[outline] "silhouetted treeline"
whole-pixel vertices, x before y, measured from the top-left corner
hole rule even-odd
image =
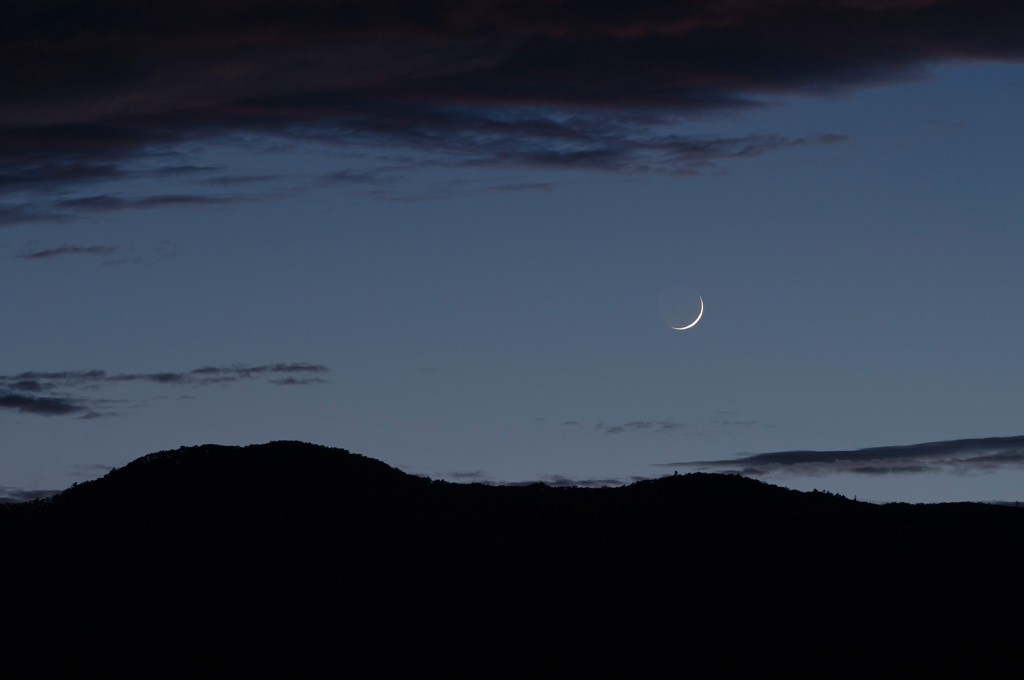
[[[722,673],[771,668],[808,669],[822,660],[865,671],[879,663],[899,674],[1003,668],[1021,630],[1016,622],[1024,510],[983,504],[872,505],[825,493],[800,493],[734,475],[678,475],[618,488],[554,488],[539,484],[513,487],[447,483],[411,476],[370,458],[294,441],[241,448],[205,446],[152,454],[44,501],[0,507],[8,615],[34,645],[42,634],[102,645],[115,638],[135,653],[194,655],[222,661],[228,652],[246,663],[291,655],[356,654],[379,649],[463,649],[500,655],[555,654],[566,669],[628,654],[675,652],[689,659],[713,659]]]

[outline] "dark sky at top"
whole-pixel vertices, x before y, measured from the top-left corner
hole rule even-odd
[[[0,112],[0,191],[41,190],[133,175],[130,162],[180,144],[233,135],[282,136],[334,144],[375,144],[442,156],[434,161],[461,164],[619,169],[649,166],[682,173],[718,157],[757,155],[787,145],[837,141],[841,135],[790,139],[762,135],[711,139],[652,133],[652,124],[676,116],[696,116],[760,106],[764,95],[825,94],[912,77],[932,63],[957,60],[1016,60],[1024,53],[1024,10],[1008,2],[476,2],[182,2],[171,5],[139,2],[6,2],[0,36],[4,104]],[[216,201],[218,197],[174,196],[127,200],[102,194],[59,201],[15,201],[5,207],[4,221],[51,219],[86,212],[152,206],[159,202]],[[153,173],[186,173],[194,168],[169,163],[148,169]]]

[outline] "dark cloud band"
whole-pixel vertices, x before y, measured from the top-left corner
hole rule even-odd
[[[0,409],[9,409],[28,414],[50,416],[79,414],[88,410],[71,399],[27,396],[19,394],[0,394]]]
[[[0,195],[17,196],[0,204],[0,224],[69,219],[101,211],[234,203],[276,195],[205,194],[214,186],[224,189],[262,179],[245,172],[205,181],[195,192],[152,194],[84,191],[86,186],[148,177],[187,177],[218,168],[194,164],[176,155],[184,144],[263,138],[400,151],[380,167],[409,168],[425,163],[470,166],[697,173],[723,159],[749,157],[793,147],[841,141],[841,135],[697,137],[666,131],[688,115],[759,106],[766,95],[822,93],[915,76],[930,64],[950,60],[1019,60],[1024,58],[1024,5],[982,0],[797,0],[594,3],[581,0],[382,0],[378,2],[309,0],[182,1],[169,10],[160,3],[126,0],[103,4],[67,3],[58,8],[32,0],[10,0],[0,30]],[[373,170],[327,173],[321,180],[377,181]],[[51,198],[54,188],[76,188],[58,203]]]

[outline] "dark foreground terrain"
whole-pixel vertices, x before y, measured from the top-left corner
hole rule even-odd
[[[799,493],[737,476],[692,474],[604,489],[459,485],[413,477],[375,460],[338,450],[291,441],[242,448],[206,446],[153,454],[45,501],[0,507],[8,652],[27,654],[45,667],[109,665],[142,669],[155,665],[248,671],[296,669],[313,662],[348,666],[358,660],[410,669],[524,665],[532,674],[618,668],[623,672],[659,671],[666,663],[697,677],[768,671],[821,675],[972,676],[1014,670],[1019,663],[1023,509],[977,504],[871,505],[824,493]]]

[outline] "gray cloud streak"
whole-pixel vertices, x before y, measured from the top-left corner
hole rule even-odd
[[[17,257],[23,259],[35,260],[46,259],[69,255],[83,255],[106,256],[113,255],[118,249],[117,247],[99,246],[80,246],[69,244],[65,244],[57,247],[20,253]]]
[[[117,401],[95,396],[95,390],[133,383],[149,384],[160,387],[202,387],[262,378],[269,384],[289,386],[305,386],[327,383],[321,376],[330,370],[324,365],[308,363],[280,363],[254,366],[236,365],[225,367],[207,366],[184,372],[130,373],[110,373],[100,370],[47,372],[31,371],[13,375],[0,375],[0,409],[14,410],[25,414],[51,416],[77,416],[81,418],[93,418],[110,414],[103,410],[115,404],[124,405],[124,400]]]
[[[662,466],[735,473],[751,476],[774,474],[812,476],[840,473],[868,475],[917,474],[929,472],[950,472],[955,473],[988,472],[1008,467],[1024,468],[1024,436],[955,440],[903,446],[893,446],[844,451],[796,451],[769,453],[744,456],[728,460],[706,461],[688,461],[658,464]]]
[[[698,436],[708,435],[712,432],[753,427],[761,425],[760,421],[754,420],[738,420],[723,416],[700,421],[647,420],[638,420],[609,425],[602,422],[595,425],[594,430],[609,435],[632,434],[662,434],[673,433]],[[562,424],[568,426],[581,426],[577,421],[568,421]]]

